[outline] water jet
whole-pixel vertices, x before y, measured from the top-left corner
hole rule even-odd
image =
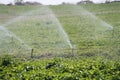
[[[72,45],[69,38],[67,33],[65,31],[59,20],[57,18],[53,11],[48,7],[47,8],[47,9],[50,13],[50,15],[54,21],[55,22],[56,22],[59,32],[59,34],[63,36],[64,38],[64,39],[70,48],[72,49]]]

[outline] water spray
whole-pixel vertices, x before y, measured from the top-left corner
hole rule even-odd
[[[14,44],[15,43],[14,39],[15,39],[21,43],[19,44],[23,44],[21,45],[27,48],[30,49],[31,49],[28,45],[24,43],[25,42],[21,40],[23,39],[21,39],[12,32],[8,30],[8,29],[3,26],[0,26],[0,29],[4,31],[11,39],[11,43]],[[19,50],[21,48],[20,46]]]
[[[58,29],[61,35],[62,34],[64,37],[64,39],[68,45],[69,45],[71,49],[73,48],[69,38],[67,33],[65,31],[63,27],[57,18],[52,10],[48,7],[47,6],[47,10],[52,14],[50,16],[56,21]]]
[[[70,40],[66,41],[68,42],[71,50],[72,55],[74,52],[74,48],[71,44]]]

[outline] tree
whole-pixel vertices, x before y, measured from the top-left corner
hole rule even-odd
[[[110,3],[110,0],[106,0],[105,4],[106,3]]]
[[[90,0],[82,0],[76,4],[79,4],[77,5],[82,4],[92,4],[94,3]]]
[[[14,0],[16,6],[17,5],[22,5],[23,4],[23,0]]]

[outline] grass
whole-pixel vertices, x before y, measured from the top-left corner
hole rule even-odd
[[[80,5],[76,6],[72,5],[73,6],[69,5],[58,6],[52,7],[52,8],[61,22],[69,36],[72,43],[72,44],[77,46],[77,48],[82,50],[84,47],[87,50],[89,50],[89,48],[93,48],[91,50],[95,48],[96,50],[95,52],[99,53],[99,51],[103,53],[106,52],[114,54],[117,52],[112,52],[108,49],[112,49],[115,50],[115,45],[117,47],[119,47],[119,44],[114,42],[117,42],[119,39],[119,26],[120,28],[119,23],[115,23],[119,21],[119,15],[118,17],[119,11],[119,6],[114,6],[120,4],[118,3],[114,4],[97,4],[93,5],[93,4],[84,5]],[[81,16],[82,12],[80,8],[81,7],[82,7],[87,10],[91,12],[93,14],[100,19],[101,19],[107,23],[114,27],[114,32],[117,32],[115,33],[114,34],[116,36],[113,36],[113,32],[112,30],[105,31],[107,30],[106,28],[101,26],[102,25],[98,23],[100,22],[98,19],[98,21],[91,18],[89,16],[87,17],[83,15],[82,14]],[[113,13],[109,12],[112,9],[115,8]],[[118,24],[117,26],[112,25],[112,23],[117,24]],[[103,12],[107,12],[109,13],[102,13]],[[97,13],[101,13],[101,14],[97,14]],[[118,49],[117,49],[116,50],[120,50]],[[113,46],[114,44],[114,48]],[[118,51],[117,53],[119,53]],[[104,7],[101,7],[102,6]],[[71,13],[73,14],[70,14]]]
[[[116,21],[119,21],[119,5],[118,7],[114,6],[120,4],[118,3],[114,3],[110,4],[98,4],[92,5],[91,4],[85,5],[76,5],[78,6],[70,5],[50,6],[50,7],[56,15],[60,21],[65,30],[70,38],[71,42],[77,49],[81,49],[85,48],[86,49],[91,48],[92,51],[93,47],[97,50],[102,46],[102,47],[107,46],[105,47],[111,48],[112,47],[112,43],[115,42],[116,39],[119,40],[118,36],[119,36],[118,32],[119,24],[120,23]],[[6,9],[2,9],[1,11],[1,15],[5,15],[5,14],[9,16],[14,15],[21,15],[21,13],[30,12],[30,10],[34,9],[38,9],[36,8],[39,7],[41,8],[37,11],[29,14],[25,14],[28,15],[24,18],[20,20],[19,19],[15,22],[10,25],[7,26],[8,29],[13,32],[18,36],[27,44],[31,47],[36,49],[36,52],[39,53],[39,51],[43,50],[44,51],[43,49],[49,49],[53,47],[54,48],[58,46],[64,46],[60,44],[65,44],[62,37],[60,38],[57,28],[55,23],[52,24],[52,17],[48,17],[46,13],[51,13],[46,11],[47,8],[42,8],[42,6],[10,6],[10,8],[7,6],[1,6]],[[87,17],[83,15],[83,11],[84,12],[86,11],[80,8],[82,7],[94,14],[97,17],[101,19],[107,23],[114,27],[114,34],[116,31],[115,37],[111,39],[113,36],[112,30],[105,31],[108,30],[100,24],[100,20],[93,20],[93,22],[92,23],[90,15]],[[111,9],[114,9],[114,13],[110,12]],[[15,9],[17,10],[16,13],[12,10]],[[5,17],[2,19],[10,20]],[[105,7],[101,7],[101,5],[103,6]],[[8,11],[8,13],[5,12]]]
[[[24,17],[22,18],[24,19],[19,20],[12,24],[7,26],[8,29],[13,32],[22,39],[25,43],[26,44],[28,45],[35,50],[35,53],[41,53],[42,51],[42,50],[46,52],[46,50],[57,49],[67,47],[65,46],[69,47],[64,38],[64,36],[62,32],[60,31],[58,26],[55,19],[54,18],[54,14],[53,16],[49,16],[47,15],[52,13],[48,12],[45,12],[48,10],[43,10],[48,8],[43,7],[39,7],[41,8],[37,11],[36,9],[36,11],[32,13],[28,13],[28,15]]]
[[[77,5],[68,5],[50,6],[50,7],[53,11],[57,17],[60,21],[60,22],[67,33],[73,46],[75,46],[76,49],[83,51],[84,52],[78,52],[80,53],[89,52],[86,50],[93,51],[89,53],[93,53],[94,51],[98,53],[100,52],[105,53],[110,53],[112,54],[119,53],[119,43],[118,45],[119,39],[119,6],[114,6],[120,4],[118,3],[113,3],[109,4],[97,4]],[[3,18],[4,23],[8,21],[4,21],[5,20],[9,20],[9,16],[8,18],[2,15],[6,15],[10,16],[12,15],[17,16],[22,14],[23,13],[27,12],[24,17],[21,18],[23,19],[15,19],[15,21],[11,24],[6,26],[8,30],[12,31],[14,33],[23,40],[24,43],[28,45],[32,48],[35,49],[35,53],[47,53],[47,51],[50,51],[59,50],[59,48],[66,49],[69,47],[65,40],[64,41],[64,37],[60,31],[59,31],[57,26],[58,26],[54,19],[53,20],[54,15],[51,17],[47,15],[52,14],[48,9],[48,8],[40,6],[9,6],[11,7],[6,6],[2,6],[1,9],[1,17],[3,17]],[[103,23],[101,26],[101,19],[115,28],[113,30],[109,30]],[[97,20],[90,16],[92,16],[92,15],[98,18]],[[115,11],[111,12],[111,9],[113,10]],[[110,49],[113,49],[113,51],[110,51]],[[33,9],[37,9],[35,10],[33,12]],[[91,14],[87,14],[87,12],[89,13]],[[15,10],[16,12],[12,11]],[[5,12],[8,11],[7,13]],[[104,47],[104,51],[103,49]]]
[[[15,18],[25,13],[35,9],[39,7],[37,6],[25,6],[27,7],[23,6],[6,6],[0,5],[0,22],[1,24],[5,24],[6,22],[11,21],[11,19]]]

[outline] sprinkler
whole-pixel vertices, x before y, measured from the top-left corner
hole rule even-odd
[[[74,54],[75,47],[73,46],[71,46],[71,53]]]
[[[74,48],[71,48],[71,52],[73,55],[74,51]]]
[[[15,37],[11,36],[11,43],[14,43],[14,38]]]
[[[76,45],[73,45],[71,48],[71,52],[74,56],[75,53],[78,53],[78,51],[76,47]]]
[[[114,36],[114,28],[112,31],[112,39]]]
[[[35,50],[31,49],[31,58],[33,58],[33,51]]]
[[[9,34],[10,38],[11,36],[11,42],[13,43],[14,42],[14,38],[11,33],[10,31]]]

